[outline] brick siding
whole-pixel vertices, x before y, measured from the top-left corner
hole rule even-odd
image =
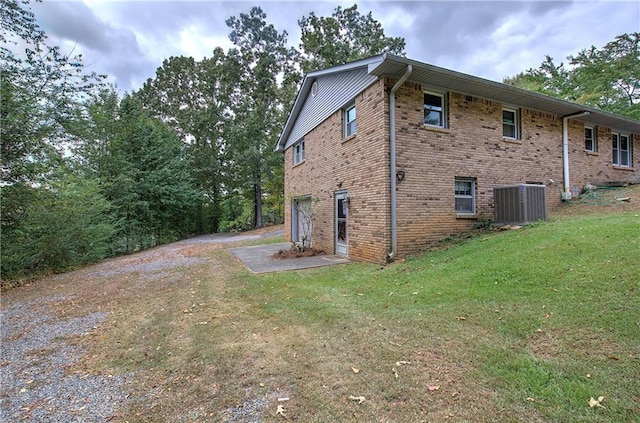
[[[502,134],[502,104],[488,99],[478,98],[455,92],[448,93],[448,128],[434,128],[423,125],[423,91],[435,89],[412,82],[406,82],[396,93],[397,170],[404,172],[404,179],[397,185],[398,254],[405,255],[417,252],[449,235],[462,233],[474,227],[479,221],[493,219],[493,188],[506,185],[556,182],[547,189],[547,209],[551,213],[562,204],[559,190],[563,187],[562,116],[520,108],[520,136],[518,140],[505,139]],[[345,141],[342,136],[342,111],[338,111],[305,136],[306,160],[294,167],[291,147],[285,151],[285,223],[287,239],[291,240],[291,199],[297,196],[311,195],[314,199],[315,218],[312,237],[314,247],[334,253],[334,195],[336,191],[347,190],[351,200],[349,212],[349,258],[383,264],[391,248],[389,176],[389,98],[387,92],[395,80],[379,80],[356,97],[357,134]],[[611,128],[597,127],[598,153],[584,151],[584,123],[569,119],[570,183],[581,189],[586,184],[637,179],[640,166],[640,136],[633,135],[633,166],[629,170],[612,166]],[[454,209],[454,181],[456,177],[474,178],[476,183],[476,215],[471,218],[457,215]]]

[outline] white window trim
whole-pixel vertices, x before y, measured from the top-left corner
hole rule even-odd
[[[356,104],[352,103],[344,108],[343,115],[343,138],[349,138],[357,133],[357,115]],[[356,110],[356,117],[353,121],[349,122],[348,120],[348,115],[351,110]],[[354,128],[353,132],[349,133],[348,128],[350,122],[354,122]]]
[[[441,125],[437,125],[424,123],[424,117],[423,122],[425,126],[429,127],[444,128],[448,128],[448,116],[447,112],[448,106],[447,101],[447,97],[446,93],[427,91],[425,90],[423,93],[423,98],[425,93],[426,94],[442,98],[441,99],[441,105],[442,123]],[[424,99],[423,101],[423,109],[424,107]]]
[[[301,163],[305,161],[305,143],[304,139],[303,139],[293,144],[292,149],[293,147],[293,161],[294,165],[300,164]]]
[[[506,111],[514,113],[514,129],[515,137],[511,137],[504,135],[504,121],[502,118],[503,132],[503,138],[508,139],[512,139],[519,140],[521,135],[520,132],[520,112],[519,108],[511,107],[507,106],[503,106],[502,112]]]
[[[612,132],[612,142],[616,144],[612,145],[613,154],[612,161],[614,166],[626,168],[632,168],[632,153],[631,138],[630,134],[623,133],[619,132]],[[621,137],[625,137],[627,140],[627,150],[621,150]],[[627,165],[621,164],[622,154],[624,151],[627,156]],[[618,140],[614,141],[613,140],[615,136]]]
[[[476,215],[476,179],[467,177],[454,177],[454,199],[460,198],[467,199],[472,198],[472,204],[471,211],[459,211],[455,209],[455,199],[454,202],[454,210],[458,216],[472,216]],[[459,195],[455,193],[455,183],[459,181],[462,182],[471,182],[471,195]]]
[[[594,153],[598,151],[597,140],[597,136],[596,127],[591,125],[585,125],[585,151]],[[591,142],[592,148],[587,148],[586,143],[588,139],[586,135],[586,130],[588,129],[592,130],[591,131]]]

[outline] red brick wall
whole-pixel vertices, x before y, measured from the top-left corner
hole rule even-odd
[[[551,213],[561,204],[560,190],[563,185],[562,135],[562,116],[520,108],[520,140],[509,140],[502,137],[502,103],[452,92],[448,94],[448,129],[426,127],[423,123],[423,91],[431,88],[407,81],[396,93],[397,169],[404,172],[405,179],[398,183],[398,254],[404,255],[416,252],[449,235],[461,233],[474,227],[479,221],[493,219],[493,187],[535,182],[546,183],[551,178],[556,184],[547,187],[547,210]],[[373,84],[355,99],[357,114],[357,134],[345,141],[342,136],[342,111],[337,112],[305,136],[305,163],[293,166],[291,148],[285,152],[285,223],[287,239],[291,240],[291,198],[310,194],[314,199],[315,218],[312,237],[315,247],[334,253],[334,192],[347,189],[351,200],[349,219],[349,257],[359,260],[384,263],[391,247],[389,176],[389,100],[386,91],[395,81],[384,80]],[[634,164],[632,170],[612,167],[611,129],[598,127],[598,154],[584,152],[584,124],[570,119],[569,142],[571,184],[581,188],[587,183],[637,179],[640,166],[640,136],[633,136]],[[467,177],[476,179],[476,216],[472,218],[456,215],[454,208],[454,177]]]
[[[285,226],[287,239],[291,241],[291,199],[297,196],[310,195],[316,200],[313,204],[315,216],[312,237],[314,247],[333,253],[335,236],[334,207],[334,192],[347,189],[350,199],[348,234],[349,238],[349,257],[360,260],[374,262],[383,262],[390,248],[389,161],[389,143],[388,126],[388,102],[385,98],[383,81],[378,81],[356,97],[357,131],[355,135],[345,140],[342,135],[342,111],[338,111],[305,136],[305,162],[293,167],[292,148],[285,151]]]
[[[632,137],[633,149],[633,164],[630,168],[613,166],[612,128],[603,127],[595,127],[597,135],[597,152],[587,152],[584,148],[584,125],[577,121],[570,121],[569,132],[570,162],[570,182],[572,186],[577,185],[581,189],[588,183],[594,185],[623,181],[640,181],[640,138],[637,134]]]
[[[558,189],[563,187],[562,132],[562,117],[548,113],[520,108],[520,140],[502,138],[502,103],[449,92],[448,129],[426,127],[423,123],[423,90],[431,88],[415,83],[406,83],[397,93],[397,108],[398,170],[405,171],[405,178],[398,186],[398,199],[399,253],[404,254],[415,252],[449,235],[459,233],[472,228],[480,220],[494,218],[493,187],[526,183],[546,183],[550,178],[557,184],[547,187],[547,200],[548,212],[552,212],[562,203]],[[570,153],[570,182],[582,188],[585,183],[606,180],[628,180],[633,171],[616,169],[611,164],[611,140],[605,136],[605,129],[601,128],[599,134],[601,153],[595,156],[584,153],[584,123],[570,119],[569,141]],[[454,209],[454,181],[456,177],[476,178],[476,219],[457,215]],[[636,170],[637,175],[639,153],[635,154]],[[635,152],[640,147],[636,141]]]

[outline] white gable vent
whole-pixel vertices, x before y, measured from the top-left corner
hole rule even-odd
[[[494,188],[494,196],[495,224],[518,224],[520,225],[546,219],[546,186],[542,185],[526,184],[507,186]]]

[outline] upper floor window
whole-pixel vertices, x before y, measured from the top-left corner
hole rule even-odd
[[[589,152],[597,152],[597,146],[596,133],[594,129],[594,127],[589,126],[585,126],[584,130],[585,132],[584,138],[585,140],[585,150]]]
[[[516,109],[503,108],[502,114],[503,128],[503,136],[507,138],[518,139],[520,138],[519,129],[519,117],[518,110]]]
[[[346,138],[356,133],[356,109],[355,104],[345,109],[344,116],[344,137]]]
[[[613,155],[613,164],[619,166],[626,167],[630,167],[631,163],[631,146],[629,140],[629,135],[617,133],[612,133]]]
[[[446,99],[445,95],[436,93],[424,92],[424,124],[433,126],[446,127]]]
[[[303,140],[299,141],[293,145],[293,158],[294,164],[297,164],[302,162],[305,158],[305,143],[304,138]]]
[[[455,211],[459,214],[475,214],[475,179],[469,178],[455,178]]]

